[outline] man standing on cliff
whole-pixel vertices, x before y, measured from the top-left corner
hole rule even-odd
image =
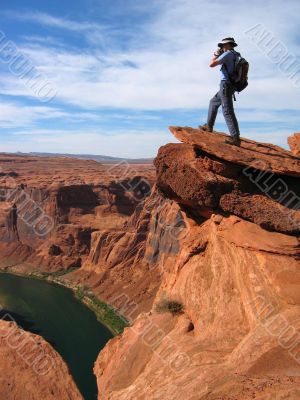
[[[210,62],[209,67],[215,67],[222,64],[220,89],[210,101],[208,113],[207,123],[198,127],[201,129],[212,133],[219,107],[222,105],[223,114],[231,136],[225,143],[240,146],[240,135],[238,123],[234,112],[233,103],[233,97],[235,90],[230,80],[230,75],[233,74],[235,66],[236,55],[233,49],[237,46],[233,37],[229,37],[223,39],[218,45],[219,49],[215,52],[213,57]]]

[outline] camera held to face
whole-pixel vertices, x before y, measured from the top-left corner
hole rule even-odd
[[[214,56],[218,57],[222,54],[224,53],[224,52],[223,48],[219,48],[214,52]]]

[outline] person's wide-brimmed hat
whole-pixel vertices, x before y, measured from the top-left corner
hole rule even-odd
[[[219,44],[218,42],[218,47],[222,47],[224,44],[231,43],[233,46],[234,47],[238,46],[233,37],[229,37],[222,39],[222,40]]]

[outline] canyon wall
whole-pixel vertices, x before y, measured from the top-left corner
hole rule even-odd
[[[142,254],[138,261],[130,265],[141,272],[146,280],[157,270],[159,285],[152,307],[132,319],[132,325],[121,335],[111,340],[101,352],[95,365],[95,372],[101,392],[99,399],[111,400],[156,399],[227,400],[240,399],[298,399],[300,395],[300,277],[299,215],[300,199],[299,187],[300,173],[300,160],[289,152],[276,146],[243,140],[240,148],[224,144],[225,135],[205,133],[195,129],[172,127],[171,132],[184,143],[167,145],[161,148],[156,159],[157,183],[151,195],[135,219],[136,228],[149,210],[148,202],[159,199],[159,203],[146,226],[139,249],[128,257],[128,247],[124,254],[121,242],[115,241],[113,259],[122,258],[123,265],[135,255]],[[133,297],[129,308],[128,299],[126,295],[117,307],[128,312],[138,300]],[[101,270],[110,269],[109,256],[102,258]],[[151,270],[146,268],[145,254],[150,255]]]
[[[2,268],[8,268],[20,272],[41,272],[48,273],[73,270],[81,267],[90,254],[92,233],[104,229],[116,230],[123,227],[134,212],[140,197],[145,197],[150,193],[154,178],[151,165],[102,165],[93,161],[76,160],[67,158],[46,158],[2,155],[0,159],[0,240],[0,264]]]
[[[0,377],[1,399],[10,400],[20,399],[33,400],[41,399],[48,400],[83,400],[83,398],[78,390],[66,365],[62,359],[52,347],[42,338],[36,335],[26,332],[21,329],[13,322],[2,320],[0,322],[0,367],[2,372]]]

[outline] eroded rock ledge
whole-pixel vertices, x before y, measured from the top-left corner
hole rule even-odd
[[[213,155],[226,161],[232,162],[239,165],[256,168],[261,170],[278,174],[300,177],[300,162],[299,158],[294,156],[288,151],[278,146],[267,143],[261,143],[251,140],[245,138],[241,138],[241,143],[240,147],[227,145],[224,142],[227,136],[219,132],[210,133],[202,130],[188,127],[176,127],[170,126],[170,131],[179,141],[193,145],[207,153]],[[294,142],[298,139],[297,133],[288,140]]]
[[[224,135],[217,133],[209,133],[190,128],[170,127],[171,131],[177,139],[181,140],[184,144],[169,144],[160,148],[155,164],[157,171],[157,185],[166,196],[190,207],[199,214],[220,213],[225,215],[232,214],[257,224],[266,229],[292,234],[299,234],[300,212],[300,188],[299,184],[300,170],[300,160],[287,151],[270,144],[262,144],[252,141],[243,139],[240,147],[224,144]]]

